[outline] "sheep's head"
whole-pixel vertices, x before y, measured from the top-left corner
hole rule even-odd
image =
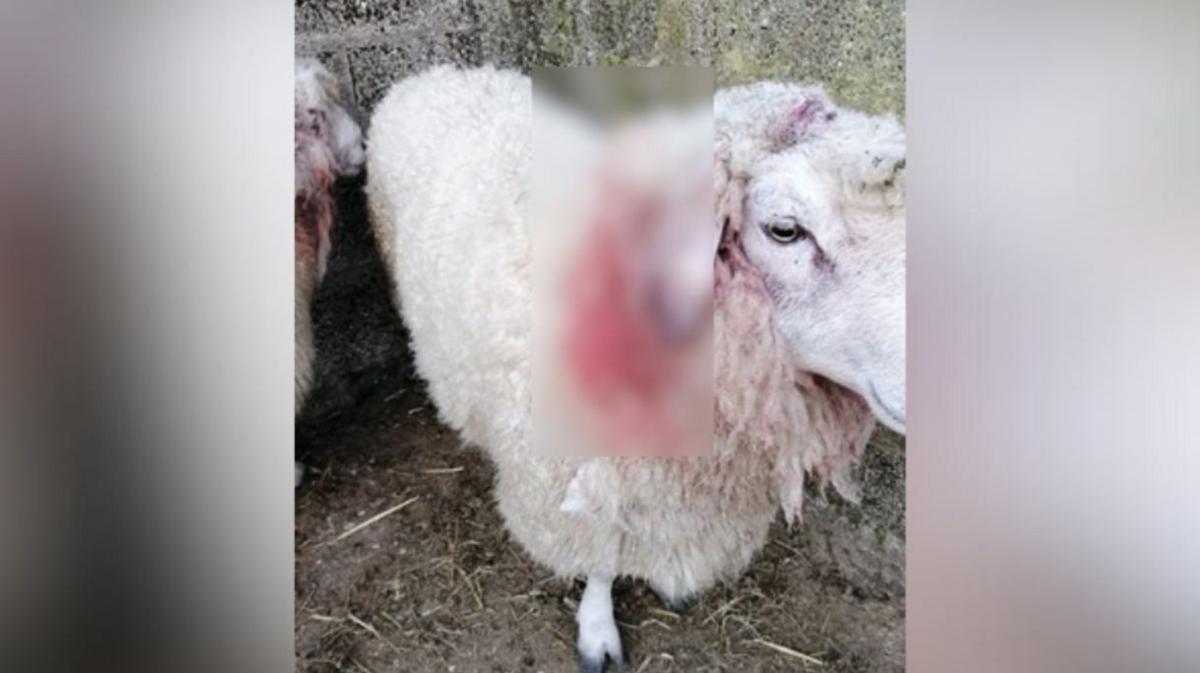
[[[331,245],[331,229],[333,222],[333,198],[330,190],[337,175],[352,175],[358,173],[366,160],[361,130],[340,103],[336,81],[316,60],[297,60],[295,72],[294,131],[295,163],[295,199],[296,217],[295,238],[297,262],[315,270],[316,278],[323,276]]]
[[[880,421],[901,433],[905,428],[905,219],[903,203],[904,133],[895,119],[868,116],[835,107],[819,90],[769,83],[721,92],[716,107],[719,170],[726,171],[720,197],[723,234],[718,283],[740,273],[754,276],[772,303],[774,328],[783,336],[799,370],[828,378],[862,397]]]
[[[301,141],[320,147],[322,156],[310,159],[325,165],[312,167],[316,169],[324,169],[338,175],[355,175],[362,169],[366,158],[361,129],[342,104],[336,79],[316,60],[302,59],[295,63],[295,122],[297,153],[297,192],[301,189],[300,181],[312,170],[302,170]]]

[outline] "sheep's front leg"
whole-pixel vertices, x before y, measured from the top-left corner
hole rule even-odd
[[[579,625],[578,648],[580,655],[582,673],[599,673],[605,669],[606,657],[611,659],[619,670],[624,670],[625,666],[620,639],[613,611],[611,594],[612,578],[604,575],[590,575],[587,579],[585,588],[578,609],[577,620]]]

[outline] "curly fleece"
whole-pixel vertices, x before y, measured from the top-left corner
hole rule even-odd
[[[466,71],[442,66],[397,83],[376,109],[369,128],[367,192],[375,229],[394,275],[400,311],[409,329],[416,364],[443,421],[470,443],[483,448],[497,467],[495,497],[508,530],[532,557],[563,576],[602,574],[643,578],[668,599],[682,599],[741,573],[765,542],[768,528],[781,510],[791,522],[800,517],[805,473],[830,481],[847,496],[857,496],[850,468],[857,462],[874,423],[864,404],[837,386],[796,371],[771,319],[771,304],[752,270],[719,272],[715,323],[716,433],[711,457],[675,459],[629,458],[559,459],[535,454],[531,448],[531,320],[530,235],[521,212],[529,184],[531,84],[525,76],[488,67]],[[719,202],[727,205],[721,214],[736,223],[744,177],[779,144],[799,141],[782,135],[778,121],[801,99],[812,98],[830,112],[838,109],[817,90],[785,85],[723,91],[715,103]],[[850,131],[867,117],[853,116]]]

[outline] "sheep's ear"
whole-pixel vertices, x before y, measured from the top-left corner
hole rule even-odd
[[[856,173],[863,187],[878,187],[886,191],[897,190],[902,191],[906,165],[906,143],[903,129],[895,118],[890,116],[868,118],[854,141],[847,145],[847,151],[859,157]]]
[[[837,113],[834,105],[819,92],[813,92],[791,103],[770,130],[770,147],[774,153],[796,145],[815,129],[836,119]]]
[[[884,180],[883,185],[887,191],[889,204],[895,207],[903,206],[904,200],[904,183],[906,163],[906,157],[901,156],[892,163],[891,169],[888,177]]]
[[[309,107],[316,105],[322,100],[328,97],[328,87],[331,76],[321,63],[313,58],[305,58],[297,61],[295,65],[295,97],[298,105]]]
[[[873,155],[863,172],[863,182],[869,186],[879,186],[885,189],[891,189],[903,185],[903,179],[906,166],[906,158],[901,147],[898,153],[885,150]]]
[[[338,80],[318,59],[309,58],[304,60],[302,67],[302,77],[310,78],[313,87],[312,92],[314,98],[336,105],[341,99]]]
[[[344,175],[356,175],[366,162],[365,149],[361,129],[347,111],[338,104],[331,107],[329,125],[333,150],[337,165],[337,173]]]
[[[857,181],[857,185],[847,187],[858,194],[868,190],[881,194],[886,204],[893,208],[903,207],[905,191],[904,183],[906,160],[902,147],[896,154],[880,153],[870,155],[856,178],[849,178]]]

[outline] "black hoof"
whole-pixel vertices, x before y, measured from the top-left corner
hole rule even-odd
[[[694,597],[674,598],[674,600],[655,590],[654,592],[659,599],[667,609],[674,613],[682,615],[689,611],[696,603]]]
[[[602,657],[595,659],[581,656],[579,669],[580,673],[603,673],[607,657]]]
[[[630,661],[628,657],[628,653],[624,653],[622,660],[615,661],[611,669],[607,666],[608,662],[613,660],[606,655],[593,659],[581,655],[580,660],[580,673],[603,673],[607,670],[611,670],[617,673],[626,673],[630,668]]]

